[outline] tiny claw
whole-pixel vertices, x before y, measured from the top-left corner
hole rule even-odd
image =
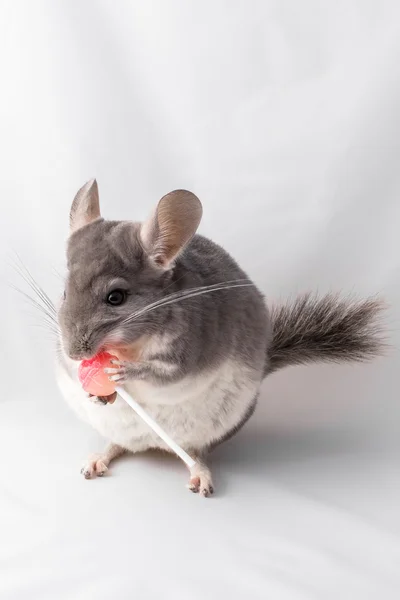
[[[105,405],[109,402],[108,401],[107,397],[99,396],[97,396],[98,401],[99,401],[104,405]]]
[[[122,374],[118,374],[114,375],[111,375],[108,380],[114,383],[120,382],[125,380],[124,376]]]
[[[98,397],[98,398],[104,405],[107,404],[111,404],[115,402],[117,396],[117,392],[113,392],[113,393],[107,396]]]
[[[108,402],[109,404],[113,404],[115,401],[117,397],[117,393],[116,391],[114,392],[110,395],[108,397]]]

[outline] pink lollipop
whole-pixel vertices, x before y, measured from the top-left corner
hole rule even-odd
[[[171,449],[191,468],[196,464],[194,460],[145,412],[141,405],[130,396],[123,387],[115,385],[104,371],[105,368],[116,368],[111,361],[116,359],[116,357],[106,352],[101,352],[89,360],[83,360],[79,366],[78,371],[78,376],[84,390],[90,394],[101,398],[105,398],[114,395],[113,399],[107,401],[110,403],[114,401],[115,397],[114,392],[116,392]]]
[[[115,383],[109,380],[109,376],[104,371],[105,368],[110,368],[115,367],[111,361],[117,358],[106,352],[101,352],[92,358],[81,362],[78,369],[78,376],[84,390],[94,396],[103,397],[107,397],[114,393],[116,387]]]

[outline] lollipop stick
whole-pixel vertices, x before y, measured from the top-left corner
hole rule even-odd
[[[159,426],[143,409],[121,386],[117,386],[115,389],[119,395],[141,418],[182,460],[190,469],[197,463]]]

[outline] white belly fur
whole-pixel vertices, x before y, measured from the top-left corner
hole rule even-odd
[[[125,386],[127,390],[153,418],[178,444],[187,449],[200,450],[225,434],[239,424],[257,394],[260,383],[254,381],[254,374],[232,360],[228,360],[217,369],[162,387],[155,386],[143,381],[131,382]],[[57,363],[56,375],[58,384],[65,399],[77,414],[91,425],[108,440],[134,452],[142,451],[152,448],[168,449],[162,441],[119,396],[113,405],[103,406],[92,402],[83,391],[77,378],[77,364],[67,358],[69,370]]]

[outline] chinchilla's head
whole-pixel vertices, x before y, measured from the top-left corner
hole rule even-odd
[[[101,218],[97,183],[93,179],[79,190],[72,204],[70,216],[70,235],[67,248],[67,261],[68,271],[64,295],[59,312],[59,321],[64,351],[74,360],[89,358],[104,348],[129,347],[142,337],[160,330],[166,315],[166,311],[158,310],[140,313],[148,305],[163,298],[170,283],[175,259],[195,234],[202,215],[201,203],[194,194],[183,190],[173,191],[162,198],[150,218],[144,224],[127,221],[108,221]]]

